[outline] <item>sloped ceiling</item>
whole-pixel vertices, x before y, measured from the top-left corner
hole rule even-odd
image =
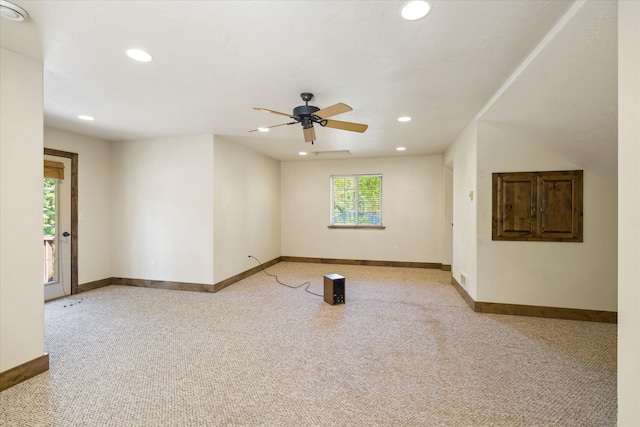
[[[578,2],[570,10],[567,15],[548,35],[526,61],[526,65],[516,72],[512,81],[505,85],[493,101],[478,115],[479,119],[506,127],[513,132],[525,133],[535,137],[537,146],[611,179],[617,181],[617,2]]]
[[[14,1],[31,15],[24,23],[1,20],[1,45],[45,64],[45,124],[109,140],[122,140],[197,134],[216,134],[280,160],[299,160],[298,151],[349,151],[351,157],[441,154],[466,125],[483,110],[480,119],[508,124],[540,134],[542,142],[587,165],[593,155],[595,165],[614,143],[615,97],[615,2],[527,1],[431,1],[433,8],[429,16],[411,23],[400,18],[401,1]],[[369,124],[365,134],[322,128],[316,129],[317,140],[313,146],[304,143],[299,125],[278,127],[267,133],[248,133],[251,129],[285,122],[287,118],[256,111],[251,107],[264,107],[288,113],[301,102],[300,92],[314,92],[313,104],[321,108],[342,101],[355,109],[334,119]],[[559,22],[564,23],[553,42],[547,44],[526,69],[517,71],[520,66]],[[146,64],[134,63],[123,53],[134,46],[149,51],[156,60]],[[516,71],[518,77],[488,108],[483,108]],[[78,121],[77,114],[90,114],[97,119],[90,123]],[[399,124],[396,118],[407,114],[413,121]],[[395,152],[397,146],[408,147],[404,153]]]

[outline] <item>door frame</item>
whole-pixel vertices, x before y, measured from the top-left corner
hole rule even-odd
[[[44,154],[71,159],[71,295],[76,294],[78,289],[78,154],[70,152],[47,148],[44,148]]]

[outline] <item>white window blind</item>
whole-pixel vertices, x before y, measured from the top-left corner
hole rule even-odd
[[[374,175],[344,175],[331,177],[331,226],[378,227],[382,226],[382,174]]]

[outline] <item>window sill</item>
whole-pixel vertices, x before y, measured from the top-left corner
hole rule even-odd
[[[387,227],[383,226],[367,226],[347,225],[328,225],[327,227],[330,229],[368,229],[383,230]]]

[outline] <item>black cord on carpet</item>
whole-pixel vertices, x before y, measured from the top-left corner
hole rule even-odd
[[[320,297],[323,297],[323,295],[319,294],[313,292],[308,290],[308,289],[311,284],[309,281],[305,282],[297,286],[292,286],[284,283],[280,281],[276,275],[269,273],[266,271],[263,265],[256,257],[249,255],[249,258],[252,258],[258,262],[263,272],[267,275],[275,278],[276,282],[280,284],[289,288],[296,289],[301,287],[305,285],[307,285],[304,290],[309,293]]]

